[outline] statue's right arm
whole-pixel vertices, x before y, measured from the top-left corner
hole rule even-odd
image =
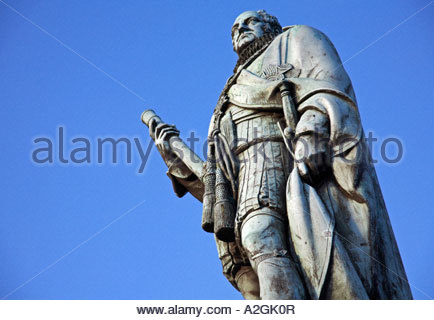
[[[179,197],[183,197],[188,191],[197,199],[202,203],[204,191],[204,186],[202,182],[199,177],[198,177],[188,169],[182,161],[178,158],[179,162],[174,163],[168,167],[167,175],[171,179],[173,187],[175,194]]]
[[[197,156],[195,157],[184,154],[183,159],[179,158],[173,151],[169,140],[173,137],[179,137],[179,132],[175,126],[162,123],[153,123],[151,122],[149,126],[150,134],[154,140],[158,150],[160,153],[168,168],[167,175],[171,179],[175,194],[179,197],[183,197],[188,191],[197,199],[202,202],[204,190],[204,186],[199,176],[187,167],[184,161],[192,161],[193,158],[196,161],[201,161]],[[195,165],[195,167],[202,166],[203,168],[203,162],[202,162]],[[194,153],[190,149],[189,152]]]

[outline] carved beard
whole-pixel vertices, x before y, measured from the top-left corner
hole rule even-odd
[[[238,60],[234,69],[234,73],[237,71],[238,67],[244,64],[251,56],[264,47],[269,45],[279,33],[268,32],[266,33],[260,37],[254,40],[250,43],[240,52]]]

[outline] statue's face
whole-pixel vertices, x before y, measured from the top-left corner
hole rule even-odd
[[[260,37],[265,33],[264,30],[267,24],[263,21],[261,16],[257,12],[253,11],[246,11],[237,17],[232,27],[232,41],[235,52],[239,53],[249,44],[256,39]]]

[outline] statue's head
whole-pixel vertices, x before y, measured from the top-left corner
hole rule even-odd
[[[234,51],[238,54],[248,45],[258,38],[267,33],[271,33],[276,35],[282,32],[282,28],[277,19],[277,18],[267,13],[263,10],[256,11],[246,11],[239,15],[234,22],[231,32]]]

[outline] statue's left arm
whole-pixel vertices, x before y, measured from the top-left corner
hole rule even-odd
[[[294,26],[289,31],[282,35],[282,45],[286,44],[286,62],[294,64],[294,68],[299,71],[298,77],[288,79],[294,84],[299,119],[295,132],[296,142],[295,151],[296,157],[302,157],[309,170],[310,176],[317,176],[328,169],[332,158],[345,153],[357,144],[361,137],[362,130],[355,97],[351,82],[344,68],[336,50],[326,35],[316,29],[306,26]]]

